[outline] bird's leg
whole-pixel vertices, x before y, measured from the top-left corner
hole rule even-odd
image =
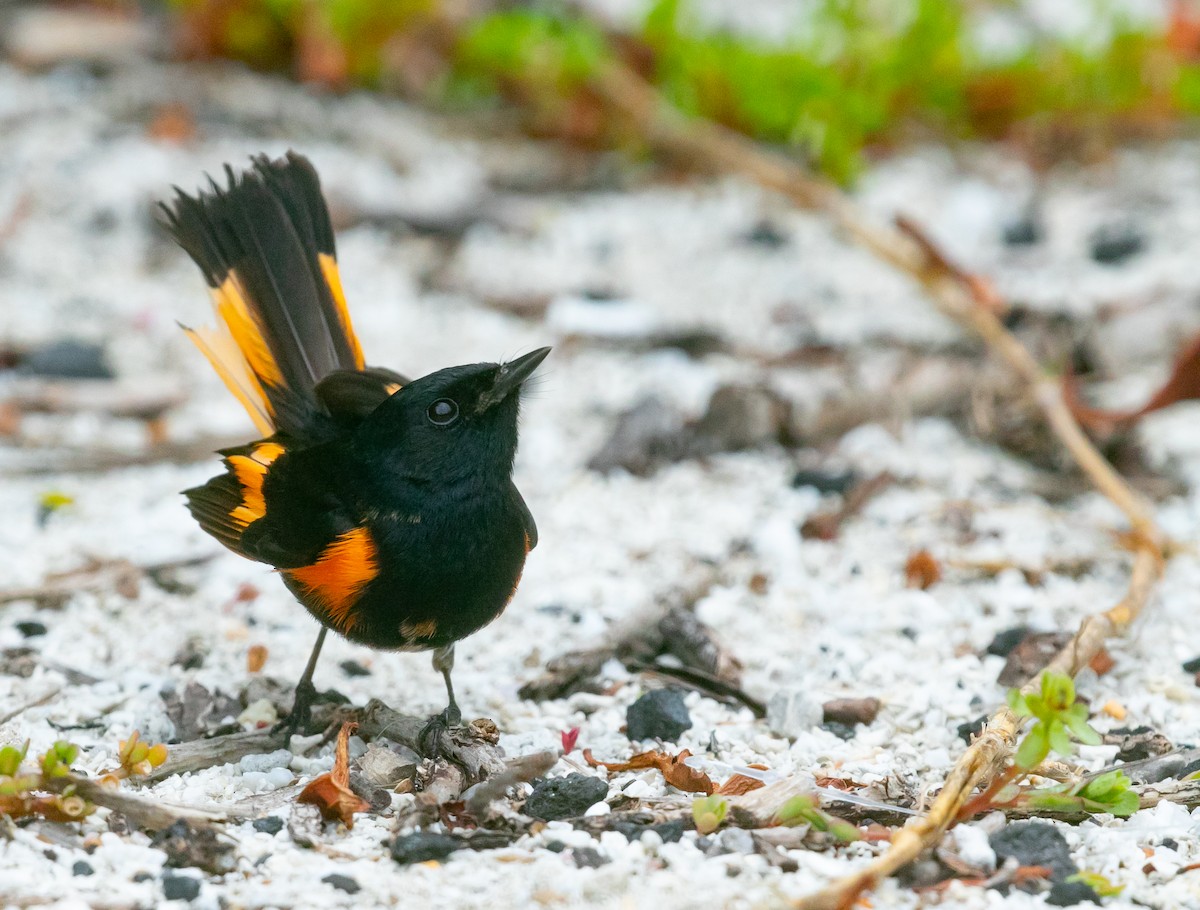
[[[444,711],[431,717],[419,735],[419,742],[425,755],[436,758],[441,750],[441,738],[450,728],[461,723],[462,716],[454,695],[451,674],[454,664],[455,648],[453,643],[433,651],[432,663],[434,668],[442,673],[447,688],[448,704]]]
[[[275,727],[276,732],[282,730],[290,734],[307,725],[311,715],[311,710],[317,691],[312,681],[316,666],[327,632],[326,628],[322,626],[301,678],[295,688],[293,706],[287,718]]]

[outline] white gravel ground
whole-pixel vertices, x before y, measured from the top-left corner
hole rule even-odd
[[[585,645],[691,577],[699,561],[716,561],[721,581],[697,609],[744,662],[746,690],[763,699],[784,688],[803,690],[817,703],[836,696],[879,696],[881,716],[847,742],[819,728],[781,739],[744,712],[689,694],[693,726],[676,744],[730,765],[764,762],[774,771],[893,781],[916,793],[936,787],[964,746],[954,729],[1003,701],[998,658],[977,656],[997,632],[1019,624],[1063,630],[1122,596],[1128,566],[1110,536],[1120,517],[1096,495],[1051,504],[1030,492],[1029,468],[939,420],[861,426],[824,453],[831,463],[900,478],[833,542],[802,541],[796,527],[824,504],[813,491],[790,488],[796,455],[776,449],[677,464],[648,479],[593,474],[584,467],[621,410],[651,392],[696,415],[719,382],[759,375],[749,357],[640,354],[575,335],[596,321],[578,295],[599,285],[620,295],[627,326],[712,326],[749,353],[780,354],[802,337],[831,344],[948,346],[958,338],[910,285],[832,235],[820,219],[793,213],[752,186],[731,182],[491,199],[497,223],[471,227],[448,269],[453,293],[421,290],[433,242],[362,223],[339,235],[342,274],[369,361],[419,374],[456,362],[503,359],[545,343],[557,347],[524,414],[518,480],[542,533],[516,598],[504,617],[460,646],[456,682],[465,715],[494,717],[509,755],[558,746],[561,731],[580,726],[579,745],[609,759],[635,751],[619,728],[644,684],[612,663],[611,692],[534,705],[515,693],[558,653]],[[452,135],[417,111],[369,97],[323,99],[257,76],[136,64],[99,79],[73,67],[33,76],[0,66],[0,225],[24,212],[0,248],[0,341],[37,344],[67,335],[106,342],[122,381],[176,383],[189,396],[168,422],[173,441],[251,431],[245,417],[174,324],[208,319],[201,278],[152,226],[149,208],[174,182],[190,189],[225,162],[295,147],[314,158],[336,209],[438,213],[485,204],[494,147]],[[960,260],[994,276],[1002,291],[1043,310],[1102,317],[1106,364],[1128,378],[1108,389],[1112,400],[1134,401],[1159,379],[1177,342],[1199,326],[1200,145],[1183,144],[1118,154],[1102,168],[1051,175],[1041,196],[1049,240],[1027,251],[1002,246],[1000,228],[1024,209],[1034,181],[1024,167],[993,152],[907,154],[874,168],[859,187],[862,204],[883,219],[900,209],[920,217]],[[704,855],[690,832],[677,844],[607,834],[595,845],[610,863],[586,870],[544,844],[591,841],[559,822],[505,850],[457,854],[444,864],[397,867],[381,844],[393,832],[391,818],[362,816],[351,832],[330,828],[316,850],[235,825],[236,871],[204,881],[196,907],[755,907],[779,905],[857,867],[878,848],[860,843],[835,853],[791,852],[799,871],[784,873],[756,855]],[[172,735],[159,692],[192,681],[238,691],[252,644],[270,649],[264,673],[290,682],[300,673],[316,627],[265,568],[223,552],[185,577],[196,591],[173,595],[147,583],[133,600],[112,591],[77,595],[55,612],[20,601],[0,607],[0,649],[33,645],[44,663],[30,678],[0,677],[0,743],[30,739],[35,752],[60,737],[55,726],[101,722],[72,732],[88,772],[112,765],[117,741],[136,728],[148,739]],[[213,474],[216,460],[84,474],[29,475],[30,464],[69,447],[138,448],[144,431],[134,422],[81,415],[28,417],[21,447],[0,447],[0,587],[22,587],[95,558],[152,563],[220,549],[191,522],[176,492]],[[20,828],[0,848],[0,904],[140,908],[160,904],[163,855],[142,836],[110,833],[102,811],[75,833],[49,843],[44,829]],[[1200,653],[1200,563],[1187,548],[1169,567],[1147,618],[1113,649],[1115,670],[1079,681],[1094,707],[1112,700],[1177,743],[1197,741],[1200,693],[1179,663]],[[1167,804],[1120,822],[1103,818],[1064,830],[1078,864],[1126,887],[1110,906],[1200,906],[1200,877],[1176,869],[1200,860],[1200,815]],[[381,655],[334,640],[328,644],[316,681],[361,703],[376,695],[418,713],[441,707],[443,687],[424,655]],[[1190,481],[1187,492],[1160,503],[1162,524],[1186,543],[1200,531],[1200,448],[1194,404],[1147,421],[1142,432],[1155,463]],[[160,783],[152,792],[174,802],[225,804],[318,774],[332,758],[221,767]],[[904,587],[904,560],[923,546],[944,559],[1008,560],[1031,569],[1078,556],[1092,562],[1080,577],[1051,574],[1035,587],[1016,569],[990,579],[953,571],[927,593]],[[874,906],[1041,907],[1043,899],[956,885],[934,899],[885,883]],[[1098,225],[1132,219],[1147,234],[1147,251],[1117,269],[1090,261],[1086,239]],[[147,111],[182,98],[196,114],[199,139],[182,147],[147,137]],[[545,323],[506,315],[483,302],[523,296],[552,299]],[[609,792],[651,798],[666,792],[658,774],[616,774]],[[778,251],[737,239],[766,217],[792,239]],[[170,659],[192,637],[210,651],[201,669],[184,671]],[[801,367],[780,367],[769,381],[818,396]],[[75,498],[39,528],[36,503],[49,490]],[[363,890],[353,897],[320,882],[331,871],[354,877]],[[966,509],[976,536],[966,542],[948,515]],[[55,665],[98,676],[96,685],[71,685]],[[1099,768],[1116,748],[1084,748],[1083,764]],[[49,633],[26,641],[15,623],[37,618]],[[337,666],[352,657],[372,675],[349,678]],[[72,864],[85,856],[95,875],[72,876]],[[250,603],[234,598],[244,584],[260,591]],[[765,594],[750,590],[754,574],[767,577]],[[578,769],[578,751],[554,773]]]

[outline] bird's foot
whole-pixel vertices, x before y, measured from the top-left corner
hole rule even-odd
[[[434,759],[441,757],[443,753],[443,742],[450,729],[461,724],[461,712],[456,704],[451,703],[443,712],[433,715],[419,733],[418,738],[418,744],[422,755]]]
[[[301,682],[296,688],[292,707],[287,717],[281,721],[272,729],[272,733],[283,733],[290,736],[307,728],[311,719],[312,707],[318,694],[315,686],[310,682]]]

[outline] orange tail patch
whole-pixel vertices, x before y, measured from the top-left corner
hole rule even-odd
[[[364,587],[378,574],[377,549],[367,527],[358,527],[339,536],[325,548],[313,565],[296,569],[282,570],[289,578],[299,584],[325,614],[330,624],[344,634],[356,625],[352,610]]]

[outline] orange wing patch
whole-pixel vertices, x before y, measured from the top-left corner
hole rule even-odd
[[[287,576],[301,585],[323,611],[332,625],[344,634],[357,624],[351,610],[365,587],[378,573],[377,549],[368,529],[360,526],[341,535],[325,548],[312,566],[283,571]]]
[[[233,455],[226,458],[226,463],[235,476],[242,490],[242,502],[229,513],[232,519],[243,528],[266,515],[266,504],[262,488],[269,467],[285,450],[283,446],[272,442],[263,442],[254,447],[249,455]]]

